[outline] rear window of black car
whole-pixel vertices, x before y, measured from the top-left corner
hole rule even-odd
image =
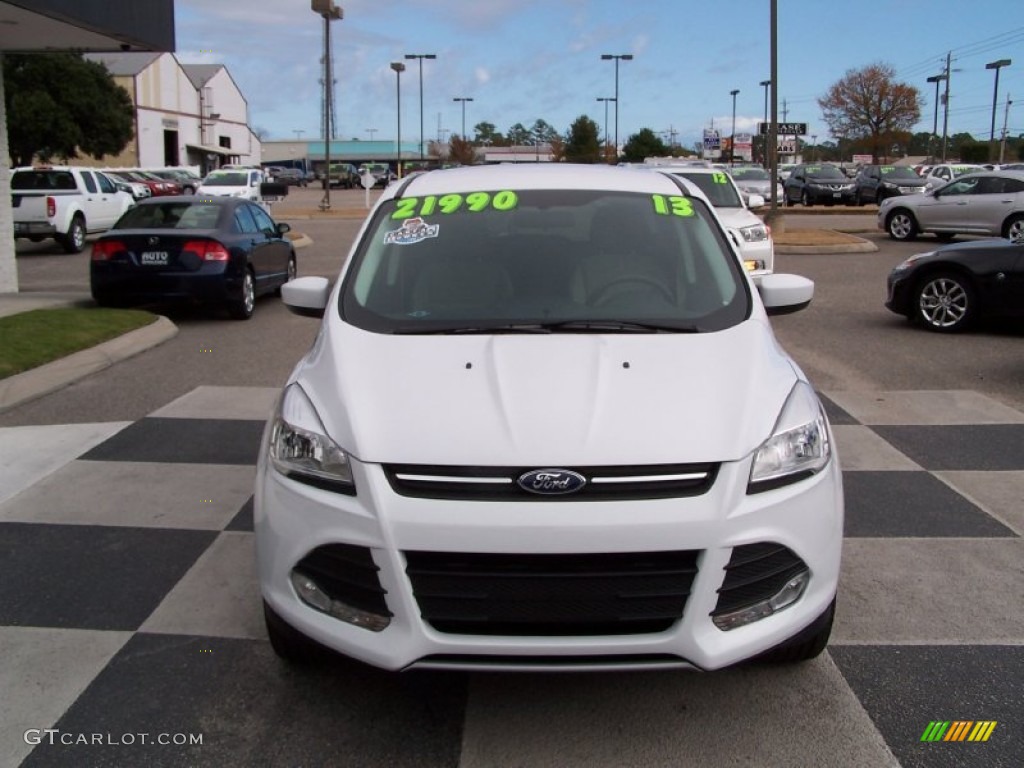
[[[77,186],[73,176],[69,171],[48,170],[16,171],[11,178],[11,189],[26,191],[37,190],[41,191],[60,190],[75,190]]]
[[[114,229],[216,229],[223,206],[208,203],[196,202],[179,201],[141,204],[129,209],[115,225]]]

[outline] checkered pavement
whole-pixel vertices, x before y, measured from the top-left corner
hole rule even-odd
[[[0,766],[130,765],[567,767],[576,766],[1020,766],[1024,745],[1024,414],[973,392],[824,392],[843,466],[847,501],[846,542],[837,620],[828,654],[796,667],[746,666],[707,675],[682,672],[558,675],[415,672],[391,675],[342,660],[315,670],[294,670],[277,661],[265,639],[253,557],[252,490],[259,438],[276,389],[201,386],[137,422],[0,428]],[[986,743],[920,742],[923,731],[934,720],[997,721]],[[203,744],[172,743],[200,734]]]

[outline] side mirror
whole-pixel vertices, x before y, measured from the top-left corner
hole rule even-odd
[[[277,224],[277,231],[278,235],[282,236],[291,230],[290,223],[282,222]]]
[[[764,306],[768,315],[773,316],[794,313],[807,307],[813,298],[814,288],[814,282],[801,276],[789,274],[772,274],[763,276],[757,286]]]
[[[301,316],[319,318],[323,318],[327,305],[330,292],[330,285],[327,278],[315,276],[297,278],[282,285],[281,290],[282,299],[289,311]]]
[[[762,195],[756,194],[750,194],[748,197],[748,207],[753,208],[763,207],[766,203],[765,199]]]

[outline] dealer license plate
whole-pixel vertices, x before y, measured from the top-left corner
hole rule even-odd
[[[142,265],[168,265],[168,251],[151,251],[151,252],[142,252],[140,259]]]

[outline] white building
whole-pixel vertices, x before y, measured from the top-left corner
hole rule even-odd
[[[182,64],[172,53],[90,53],[85,58],[104,63],[114,80],[128,92],[134,106],[134,137],[121,154],[95,161],[90,158],[78,158],[75,162],[113,167],[196,166],[202,173],[225,164],[258,165],[261,157],[260,141],[250,128],[248,104],[226,68],[219,64]]]

